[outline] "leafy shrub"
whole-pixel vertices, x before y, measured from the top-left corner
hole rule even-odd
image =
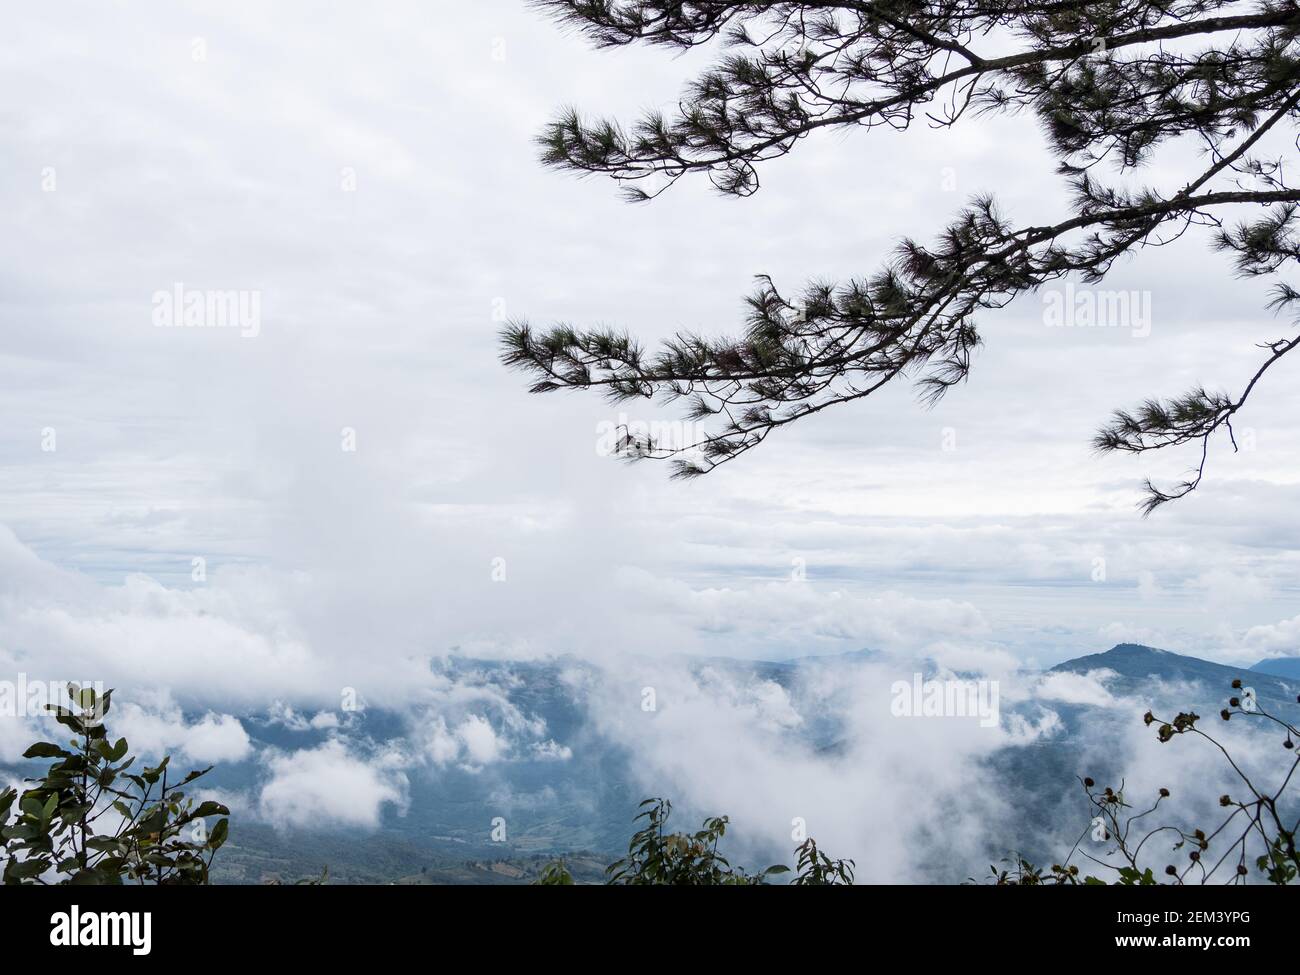
[[[754,885],[763,883],[767,876],[787,872],[788,868],[782,865],[772,866],[757,874],[748,874],[742,869],[734,867],[716,850],[730,821],[726,816],[706,819],[701,830],[692,834],[666,832],[665,827],[671,812],[671,801],[652,797],[639,804],[643,810],[635,819],[646,819],[645,826],[631,837],[627,856],[609,865],[607,869],[607,883],[617,885]]]
[[[169,783],[169,758],[165,756],[157,766],[132,772],[136,759],[128,755],[129,745],[123,737],[111,742],[101,719],[110,709],[112,690],[98,697],[93,689],[68,688],[73,708],[49,705],[58,723],[74,731],[68,747],[52,742],[36,742],[24,754],[24,758],[55,760],[42,777],[20,793],[11,787],[0,793],[0,860],[5,884],[208,884],[212,858],[227,839],[229,809],[216,801],[197,802],[182,790],[212,768],[190,772],[177,783]],[[221,816],[209,833],[206,819]]]
[[[790,882],[794,885],[850,885],[854,882],[854,860],[832,860],[818,848],[813,838],[809,837],[796,849],[796,877]]]
[[[1205,883],[1245,884],[1250,878],[1251,850],[1260,851],[1252,860],[1256,871],[1268,883],[1284,885],[1296,880],[1300,865],[1295,841],[1300,818],[1288,826],[1281,804],[1285,791],[1296,783],[1300,759],[1296,745],[1300,732],[1292,724],[1265,710],[1251,695],[1233,695],[1218,716],[1225,722],[1236,716],[1275,725],[1287,757],[1273,786],[1268,788],[1246,773],[1217,739],[1200,728],[1201,715],[1185,711],[1166,722],[1149,711],[1143,717],[1147,726],[1157,725],[1157,740],[1164,745],[1188,734],[1206,740],[1220,752],[1245,789],[1245,797],[1220,796],[1218,804],[1225,811],[1223,820],[1209,832],[1167,824],[1149,827],[1145,821],[1171,796],[1168,789],[1160,788],[1153,802],[1141,812],[1132,812],[1123,786],[1098,788],[1091,777],[1080,780],[1092,813],[1090,825],[1063,861],[1045,870],[1017,855],[1001,870],[991,865],[988,882],[996,885],[1099,884],[1139,885]],[[1171,852],[1179,852],[1182,864],[1168,863],[1158,878],[1142,848],[1157,837],[1173,840]],[[1109,847],[1100,859],[1080,850],[1084,839],[1096,830]],[[1087,874],[1081,877],[1079,867],[1070,861],[1078,855],[1092,862],[1102,875]],[[1232,681],[1234,691],[1242,691],[1242,681]]]
[[[733,866],[717,850],[729,824],[728,816],[705,819],[701,830],[692,834],[667,832],[666,826],[673,807],[668,799],[648,798],[640,804],[641,811],[634,819],[647,821],[631,838],[627,856],[606,867],[606,883],[612,885],[763,885],[771,877],[791,872],[789,866],[776,864],[754,874]],[[853,860],[830,860],[809,837],[796,851],[798,872],[792,883],[800,885],[840,885],[853,883]],[[537,882],[541,885],[572,885],[575,881],[561,859],[546,866]]]

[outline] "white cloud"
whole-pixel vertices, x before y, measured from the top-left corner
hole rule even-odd
[[[249,737],[238,719],[230,715],[216,715],[209,713],[197,723],[188,727],[179,748],[196,762],[239,762],[250,753],[251,746]]]
[[[1027,119],[985,119],[959,136],[913,130],[862,180],[862,156],[884,133],[811,139],[764,173],[764,190],[740,205],[687,180],[649,207],[627,208],[605,181],[570,181],[538,166],[530,139],[558,104],[592,97],[617,112],[672,98],[699,59],[623,50],[638,70],[610,74],[610,60],[528,8],[458,10],[454,37],[510,37],[510,59],[494,62],[483,45],[450,43],[417,3],[397,3],[383,25],[352,11],[309,20],[294,9],[213,14],[207,61],[191,59],[192,14],[153,3],[121,16],[85,6],[72,28],[33,8],[9,25],[20,54],[0,67],[2,90],[24,92],[4,143],[14,178],[0,184],[0,202],[17,223],[0,247],[10,278],[1,307],[12,379],[0,396],[13,435],[0,442],[10,524],[40,555],[0,539],[0,581],[16,598],[0,610],[0,647],[113,667],[134,687],[149,674],[170,688],[263,706],[277,692],[335,708],[341,685],[383,696],[419,686],[424,655],[456,644],[605,656],[615,648],[755,655],[950,638],[968,627],[1032,655],[1044,627],[1061,636],[1058,659],[1088,649],[1099,626],[1118,620],[1173,631],[1184,648],[1223,649],[1218,620],[1191,613],[1220,565],[1261,582],[1222,608],[1236,630],[1279,616],[1300,577],[1292,465],[1300,430],[1258,422],[1256,450],[1215,452],[1202,494],[1144,521],[1132,509],[1142,474],[1180,473],[1188,458],[1099,461],[1086,444],[1111,409],[1155,392],[1152,377],[1245,377],[1272,325],[1252,284],[1234,280],[1194,234],[1112,273],[1155,294],[1151,338],[1042,328],[1040,307],[1003,309],[968,384],[928,413],[902,388],[804,422],[694,486],[595,456],[594,430],[612,411],[596,397],[529,397],[492,354],[493,313],[621,325],[649,339],[684,328],[734,332],[754,273],[771,272],[780,285],[873,272],[897,235],[937,229],[963,198],[938,191],[934,159],[961,157],[962,186],[996,186],[1008,214],[1029,222],[1064,210],[1066,197],[1042,142]],[[150,295],[180,279],[194,287],[259,289],[266,319],[258,338],[151,327]],[[1295,416],[1296,388],[1280,382],[1259,390],[1259,416]],[[794,557],[807,562],[808,591],[783,591]],[[1158,571],[1160,590],[1136,607],[1133,588]],[[1219,277],[1212,302],[1188,300],[1209,273]],[[1093,558],[1105,557],[1109,583],[1085,586]],[[57,170],[56,192],[16,174]],[[491,584],[488,563],[505,557],[509,581]],[[359,431],[355,454],[338,449],[343,426]],[[58,451],[40,451],[38,432],[57,429]],[[874,212],[870,226],[845,224],[844,212]],[[366,80],[339,81],[340,56]],[[193,558],[206,558],[207,582],[191,580]],[[939,450],[941,430],[957,432],[956,451]],[[1007,389],[1034,410],[1007,409]],[[582,613],[553,611],[580,597]]]
[[[454,761],[460,753],[461,743],[448,729],[444,718],[440,714],[427,723],[427,731],[423,742],[425,755],[435,765],[442,766]]]
[[[179,708],[174,707],[159,711],[149,711],[129,701],[119,704],[115,701],[108,718],[113,734],[125,737],[136,752],[155,756],[178,751],[195,763],[218,764],[240,762],[252,753],[252,743],[240,720],[233,715],[208,713],[193,723],[187,723]]]
[[[556,761],[568,761],[574,756],[571,747],[557,743],[554,739],[548,739],[544,742],[532,743],[531,750],[534,758],[541,760]]]
[[[1145,600],[1152,600],[1160,595],[1161,589],[1157,578],[1151,570],[1141,570],[1138,574],[1138,582],[1137,587],[1139,597]]]
[[[1300,655],[1300,615],[1274,623],[1254,626],[1248,629],[1243,638],[1244,645],[1252,650],[1286,656]]]
[[[706,634],[726,634],[732,643],[750,646],[771,646],[797,653],[868,646],[908,650],[922,649],[940,641],[978,637],[989,633],[988,623],[972,604],[942,599],[921,599],[894,592],[868,594],[802,581],[756,583],[747,587],[693,588],[680,581],[653,576],[641,571],[625,570],[619,579],[629,594],[629,605],[650,606]]]
[[[389,757],[352,754],[342,741],[330,740],[313,749],[271,753],[264,758],[270,778],[261,788],[258,801],[259,815],[277,826],[307,828],[335,825],[373,829],[379,826],[384,806],[404,808],[408,783],[405,775]]]
[[[19,761],[23,753],[33,742],[57,736],[58,725],[50,717],[38,718],[17,715],[0,717],[0,763],[13,763]]]
[[[1236,604],[1258,602],[1268,594],[1267,582],[1248,571],[1220,566],[1202,572],[1188,582],[1189,587],[1202,591],[1209,606],[1214,607]]]
[[[282,726],[291,731],[302,732],[310,730],[335,730],[343,725],[337,713],[330,711],[320,711],[310,717],[297,711],[285,701],[274,701],[268,710],[265,720],[267,724]]]
[[[507,743],[497,735],[490,722],[484,716],[472,714],[466,717],[455,729],[455,736],[463,746],[465,756],[470,763],[482,765],[499,760],[508,750]]]
[[[915,853],[930,822],[943,821],[942,836],[926,835],[925,846],[968,857],[988,843],[987,824],[1006,814],[995,791],[982,785],[980,761],[999,748],[1052,732],[1054,716],[1043,716],[1033,727],[981,728],[975,720],[908,720],[891,716],[889,686],[903,673],[910,679],[916,664],[903,661],[818,660],[807,665],[793,689],[774,695],[769,682],[731,673],[721,665],[692,668],[691,664],[640,659],[627,662],[622,673],[570,674],[569,678],[590,702],[600,731],[633,752],[631,765],[644,794],[675,797],[682,829],[707,814],[730,814],[738,843],[757,856],[789,855],[795,819],[800,819],[825,850],[858,859],[860,879],[868,882],[907,877],[919,879],[930,866],[918,865]],[[639,707],[643,685],[655,688],[655,709],[649,712]]]
[[[1036,696],[1044,700],[1057,701],[1070,704],[1082,704],[1100,707],[1109,707],[1116,704],[1116,700],[1105,687],[1105,681],[1115,676],[1112,671],[1099,670],[1081,674],[1070,671],[1055,672],[1045,675],[1040,681],[1036,690]]]

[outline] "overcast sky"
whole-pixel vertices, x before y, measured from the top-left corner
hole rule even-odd
[[[900,234],[929,238],[970,194],[991,190],[1017,223],[1048,223],[1068,210],[1032,119],[969,120],[955,131],[821,133],[763,171],[763,189],[748,201],[718,197],[703,180],[686,180],[648,207],[622,203],[612,183],[544,171],[530,140],[562,104],[621,115],[669,103],[708,52],[596,51],[515,0],[470,4],[64,4],[13,11],[0,70],[0,200],[9,230],[0,241],[0,522],[0,655],[17,669],[109,670],[113,681],[157,681],[183,699],[249,703],[354,684],[397,698],[427,657],[453,648],[490,655],[700,653],[773,658],[865,648],[981,654],[1040,666],[1130,640],[1229,661],[1295,653],[1300,644],[1297,384],[1283,365],[1258,392],[1238,426],[1254,449],[1234,455],[1218,446],[1200,493],[1143,521],[1136,508],[1144,475],[1177,480],[1194,457],[1096,458],[1087,442],[1112,409],[1204,381],[1236,390],[1255,369],[1259,343],[1286,329],[1265,310],[1266,283],[1238,281],[1196,235],[1121,265],[1105,287],[1149,294],[1150,334],[1131,328],[1046,328],[1041,295],[979,318],[986,342],[967,385],[926,411],[906,387],[799,422],[710,476],[683,485],[654,463],[631,466],[597,454],[598,430],[621,411],[582,393],[535,397],[496,361],[500,316],[626,327],[650,340],[683,329],[735,332],[755,274],[770,273],[782,289],[874,271]],[[156,327],[154,293],[190,289],[257,293],[258,331]]]

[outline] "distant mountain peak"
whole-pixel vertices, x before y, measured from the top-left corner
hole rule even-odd
[[[1294,704],[1296,695],[1279,677],[1300,677],[1300,668],[1281,674],[1264,669],[1262,665],[1251,668],[1239,665],[1226,665],[1186,655],[1138,644],[1121,643],[1107,651],[1068,660],[1053,667],[1048,671],[1082,673],[1107,669],[1119,676],[1120,686],[1136,689],[1150,679],[1200,682],[1226,699],[1232,692],[1230,683],[1235,679],[1242,679],[1255,688],[1260,698]],[[1300,658],[1292,658],[1299,664]]]
[[[1114,645],[1110,650],[1096,656],[1107,656],[1113,654],[1123,656],[1154,654],[1170,656],[1182,656],[1169,651],[1145,645],[1132,643],[1122,643]]]
[[[1209,662],[1141,644],[1131,643],[1119,643],[1104,651],[1069,659],[1049,668],[1050,671],[1070,671],[1082,673],[1092,670],[1108,669],[1135,676],[1139,673],[1155,673],[1165,670],[1181,661],[1200,664]]]

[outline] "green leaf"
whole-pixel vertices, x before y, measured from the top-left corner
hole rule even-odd
[[[227,838],[229,825],[228,819],[222,817],[213,828],[209,836],[207,846],[214,851],[220,848],[225,842]]]
[[[31,840],[41,834],[36,827],[26,823],[20,823],[0,829],[0,837],[7,841],[10,840],[17,840],[26,841]]]
[[[93,885],[97,886],[111,883],[113,882],[100,865],[94,868],[81,870],[71,876],[68,883],[72,885]]]
[[[11,858],[6,865],[4,873],[4,879],[6,883],[20,882],[25,879],[32,879],[39,876],[51,867],[51,863],[43,858],[34,858],[21,861]]]
[[[170,756],[165,756],[157,767],[143,769],[142,776],[147,783],[151,785],[157,782],[163,772],[167,767],[170,760]]]
[[[33,794],[26,794],[22,799],[20,803],[20,809],[26,814],[36,819],[40,819],[44,809],[44,805],[40,798]]]
[[[154,809],[141,819],[134,830],[146,835],[161,832],[167,821],[167,809],[161,806]]]
[[[110,744],[106,737],[96,740],[93,747],[97,753],[101,755],[110,763],[119,761],[127,754],[128,746],[125,738],[119,738],[115,744]]]
[[[226,806],[218,802],[212,801],[204,801],[190,814],[190,818],[201,818],[215,815],[228,816],[231,812]]]
[[[57,744],[42,741],[34,743],[23,753],[23,757],[29,759],[62,757],[71,754]]]

